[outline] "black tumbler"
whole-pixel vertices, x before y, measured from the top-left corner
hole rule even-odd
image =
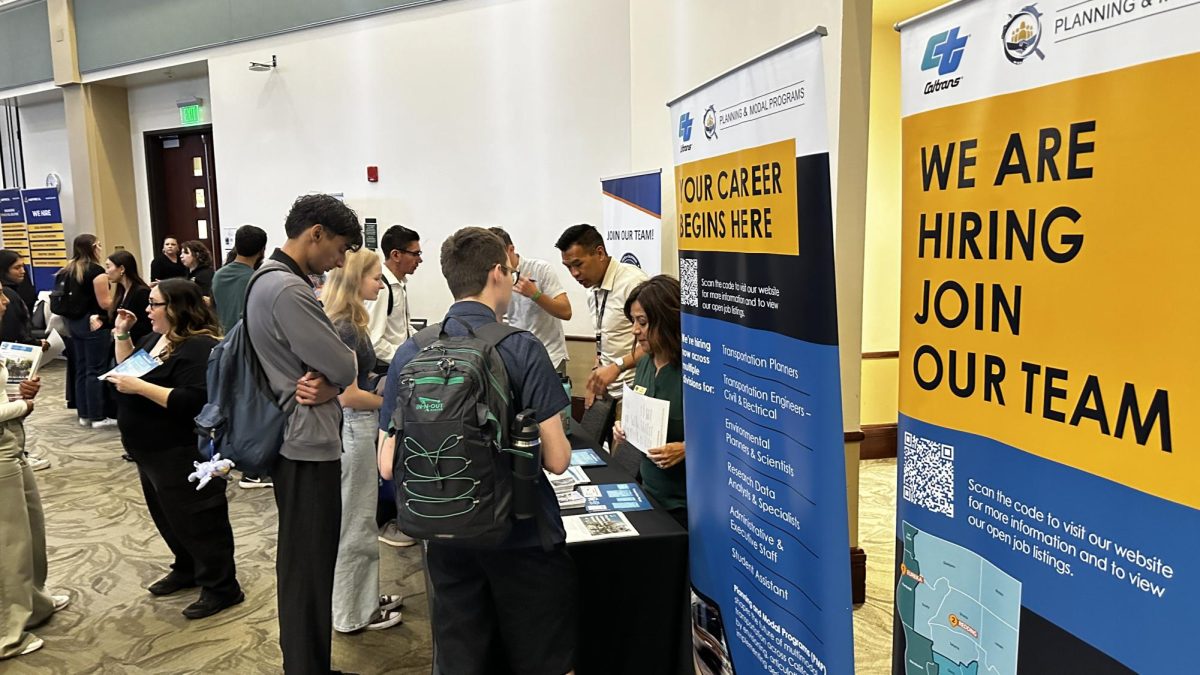
[[[513,458],[513,509],[517,519],[526,519],[534,517],[537,501],[536,491],[542,463],[541,456],[540,429],[535,419],[534,409],[527,409],[522,411],[515,417],[510,435]]]

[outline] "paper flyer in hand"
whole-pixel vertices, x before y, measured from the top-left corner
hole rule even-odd
[[[577,542],[613,538],[637,536],[638,532],[622,512],[609,512],[566,516],[562,518],[566,534],[566,540],[568,544]]]
[[[637,392],[626,385],[623,392],[623,409],[621,422],[627,442],[645,454],[651,449],[665,446],[670,406],[669,401],[653,398]]]
[[[136,377],[140,377],[153,370],[162,364],[157,359],[151,356],[144,350],[139,350],[132,355],[113,369],[99,376],[99,379],[105,380],[112,375],[124,375]]]
[[[14,400],[20,397],[19,385],[22,381],[35,377],[41,362],[42,350],[40,346],[9,342],[0,342],[0,355],[3,359],[7,371],[6,392],[10,400]]]
[[[607,462],[592,448],[573,449],[570,465],[574,467],[587,467],[606,466]]]
[[[618,484],[590,485],[579,486],[578,491],[586,500],[586,510],[590,512],[619,511],[634,511],[651,510],[653,507],[644,493],[636,483],[620,483]]]

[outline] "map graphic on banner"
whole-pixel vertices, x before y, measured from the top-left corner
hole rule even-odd
[[[661,273],[661,170],[602,180],[603,202],[603,220],[607,253],[622,262],[637,266],[651,276]]]
[[[821,28],[725,75],[672,103],[681,287],[685,421],[689,494],[704,496],[689,502],[693,634],[697,672],[712,675],[759,673],[853,673],[848,524],[835,295],[829,151],[822,57]]]
[[[894,674],[911,675],[1043,673],[1170,673],[1195,671],[1191,650],[1200,592],[1200,364],[1194,353],[1200,327],[1194,259],[1200,232],[1193,224],[1200,90],[1194,84],[1200,71],[1200,2],[1064,3],[1060,6],[975,0],[948,5],[902,25],[902,264]]]
[[[38,290],[47,290],[53,288],[53,274],[66,264],[67,260],[60,203],[57,189],[50,187],[21,190],[28,225],[30,256],[30,260],[33,266],[33,281]]]

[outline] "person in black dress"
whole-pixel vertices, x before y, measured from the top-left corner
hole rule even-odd
[[[155,596],[169,595],[183,589],[201,586],[200,597],[182,611],[189,620],[207,617],[245,600],[236,576],[233,533],[230,525],[224,480],[214,480],[199,491],[187,479],[195,461],[206,459],[197,448],[194,418],[207,401],[206,374],[208,357],[220,334],[219,322],[194,283],[179,279],[167,279],[151,290],[148,311],[152,332],[135,345],[130,334],[138,319],[128,309],[119,309],[113,332],[118,363],[123,363],[141,349],[160,364],[140,377],[113,374],[107,378],[118,390],[118,423],[124,447],[136,462],[147,506],[155,525],[174,556],[170,573],[147,588]]]
[[[9,300],[9,307],[0,321],[0,337],[3,341],[45,346],[44,341],[32,338],[32,319],[29,307],[24,301],[21,290],[26,280],[27,270],[25,261],[20,254],[11,250],[0,250],[0,284],[2,284],[4,294]]]
[[[115,325],[115,321],[119,310],[128,309],[137,319],[130,331],[132,341],[136,344],[151,332],[151,323],[147,311],[150,295],[150,287],[140,276],[136,259],[130,252],[122,250],[112,253],[105,261],[105,272],[115,289],[106,327],[112,329]]]
[[[197,284],[200,288],[202,295],[207,298],[212,298],[212,281],[214,273],[213,260],[211,253],[205,244],[197,239],[184,243],[181,255],[181,260],[188,270],[187,278]]]
[[[179,278],[187,276],[188,270],[179,259],[179,245],[176,238],[168,236],[164,240],[161,252],[151,263],[151,284],[170,278]]]

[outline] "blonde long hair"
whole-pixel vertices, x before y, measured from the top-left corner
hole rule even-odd
[[[377,254],[369,249],[363,248],[356,251],[346,253],[343,268],[332,270],[322,291],[322,299],[327,316],[335,323],[346,322],[356,327],[360,333],[365,333],[368,327],[369,319],[361,293],[362,282],[365,277],[379,273],[382,264]]]

